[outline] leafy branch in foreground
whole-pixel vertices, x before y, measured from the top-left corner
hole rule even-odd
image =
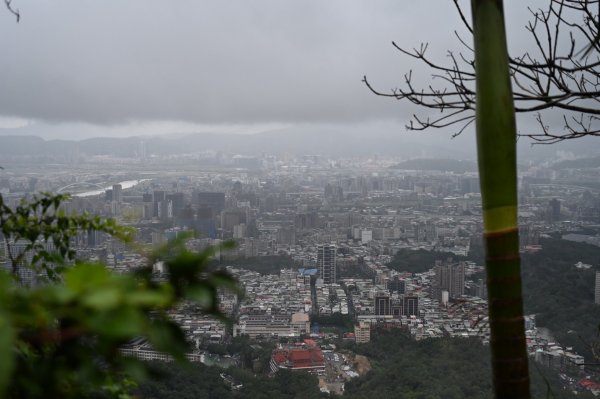
[[[121,275],[113,274],[101,264],[79,263],[65,268],[64,262],[54,269],[56,277],[51,283],[33,288],[25,287],[15,282],[8,272],[0,270],[0,387],[0,397],[19,398],[77,398],[94,396],[127,397],[127,385],[143,379],[149,372],[148,365],[138,360],[122,356],[119,350],[121,346],[135,338],[146,337],[156,350],[169,353],[177,360],[184,361],[188,347],[182,330],[169,316],[169,312],[185,301],[194,301],[208,314],[224,320],[217,306],[217,289],[228,289],[241,294],[236,281],[225,272],[208,268],[207,262],[217,249],[196,253],[186,249],[184,240],[178,240],[152,252],[146,265],[132,274]],[[2,220],[3,234],[15,237],[27,237],[33,244],[37,240],[33,233],[39,220],[26,212],[8,211],[3,206],[4,214],[11,216]],[[51,259],[66,261],[71,250],[67,234],[63,234],[61,230],[75,231],[77,226],[89,227],[88,223],[78,224],[83,219],[51,213],[45,226],[40,232],[56,229],[56,237],[64,240],[64,252],[55,257],[49,252]],[[57,208],[64,197],[47,195],[30,203],[22,202],[21,210],[38,209],[38,217],[51,208]],[[164,262],[167,281],[158,281],[152,273],[152,267],[156,261]],[[114,227],[114,233],[122,232],[115,223],[98,220],[99,226]],[[34,244],[30,249],[35,253],[38,248]],[[231,244],[225,244],[219,248],[227,248]],[[5,224],[4,220],[11,220],[10,225]]]
[[[75,260],[76,251],[71,247],[71,242],[78,234],[92,230],[103,232],[126,243],[132,243],[134,234],[133,230],[117,224],[115,220],[103,218],[86,214],[80,215],[67,215],[60,207],[63,202],[69,199],[67,194],[55,195],[48,193],[43,193],[35,196],[30,200],[22,199],[14,210],[6,204],[2,196],[0,196],[0,228],[6,249],[5,255],[9,260],[12,274],[19,281],[19,269],[28,268],[33,270],[39,276],[52,281],[59,278],[61,267]]]

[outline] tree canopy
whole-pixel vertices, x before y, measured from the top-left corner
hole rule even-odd
[[[147,264],[129,274],[118,275],[111,272],[104,265],[77,261],[70,240],[82,230],[98,229],[122,238],[131,239],[114,221],[85,215],[70,216],[61,211],[60,205],[66,196],[45,194],[29,200],[22,200],[14,211],[0,199],[0,221],[3,237],[7,245],[22,241],[28,242],[23,250],[34,252],[30,259],[18,253],[8,255],[11,273],[0,269],[0,397],[26,398],[76,398],[102,394],[126,397],[131,382],[143,379],[149,372],[147,364],[121,355],[118,348],[135,338],[146,337],[156,350],[166,352],[183,363],[188,348],[183,331],[168,315],[171,310],[185,301],[195,301],[206,313],[225,321],[217,306],[217,290],[222,288],[241,293],[234,279],[222,270],[207,267],[207,262],[215,252],[214,247],[199,254],[187,249],[183,238],[151,251],[146,251]],[[37,272],[46,272],[48,278],[43,284],[23,285],[17,273],[20,268],[32,268]],[[159,260],[164,262],[168,277],[163,281],[155,280],[151,268]],[[222,249],[229,248],[231,244],[225,244]]]

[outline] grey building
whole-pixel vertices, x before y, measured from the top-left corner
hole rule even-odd
[[[332,244],[326,244],[317,246],[317,266],[319,277],[323,280],[325,284],[333,284],[337,282],[336,257],[336,246]]]

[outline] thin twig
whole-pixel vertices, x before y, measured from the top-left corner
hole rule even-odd
[[[12,7],[12,0],[4,0],[5,5],[9,12],[13,14],[16,18],[16,22],[19,23],[20,19],[20,14],[19,10]]]
[[[577,57],[577,45],[574,38],[576,33],[585,40],[591,41],[600,35],[600,0],[551,0],[546,8],[528,8],[532,18],[525,28],[530,34],[535,48],[520,55],[510,57],[511,77],[513,86],[516,90],[513,94],[517,113],[534,113],[542,131],[520,135],[529,137],[537,143],[551,143],[579,137],[600,135],[600,105],[600,57],[588,54],[582,59]],[[420,62],[431,69],[430,83],[421,88],[414,84],[412,70],[404,76],[403,84],[386,92],[374,88],[365,77],[362,82],[376,95],[407,101],[425,108],[439,111],[442,116],[416,115],[406,124],[409,130],[419,130],[457,126],[456,136],[464,131],[472,121],[475,101],[474,74],[474,62],[472,58],[472,46],[455,31],[459,42],[467,55],[459,53],[448,52],[449,63],[438,63],[427,55],[428,43],[423,43],[417,48],[407,49],[392,41],[393,46],[402,54]],[[544,124],[538,111],[557,109],[563,112],[565,123],[562,130],[552,130]],[[467,31],[472,30],[457,0],[452,0]],[[576,16],[583,13],[583,22]],[[593,47],[600,52],[600,43]],[[572,114],[581,114],[576,118],[572,118]]]

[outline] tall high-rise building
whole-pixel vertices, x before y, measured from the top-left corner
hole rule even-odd
[[[211,208],[217,214],[224,210],[225,206],[225,193],[221,192],[194,192],[192,196],[192,205],[198,209],[203,208]]]
[[[370,340],[370,323],[364,321],[360,321],[358,325],[355,326],[355,339],[356,343],[368,343]]]
[[[376,296],[375,299],[375,315],[380,316],[392,315],[391,306],[391,301],[389,296]]]
[[[152,216],[154,217],[158,217],[159,213],[159,203],[166,200],[166,192],[161,190],[155,190],[153,193],[153,205]]]
[[[122,186],[121,184],[116,184],[112,186],[112,200],[116,202],[121,202],[123,201]]]
[[[336,246],[332,244],[324,244],[317,247],[317,268],[319,273],[319,277],[322,278],[325,284],[333,284],[337,282],[336,263]]]
[[[217,231],[216,226],[214,211],[212,208],[199,208],[196,212],[196,217],[192,224],[194,229],[202,235],[208,237],[212,238],[216,238]]]
[[[247,216],[245,211],[241,209],[232,209],[221,212],[221,227],[222,229],[230,232],[233,231],[234,226],[243,223],[247,223]]]
[[[162,190],[155,190],[152,195],[153,195],[153,202],[157,202],[155,203],[162,201],[166,199],[166,192]]]
[[[434,268],[435,274],[432,286],[432,294],[435,299],[441,300],[442,291],[447,291],[450,299],[464,295],[465,279],[465,267],[463,262],[453,263],[451,259],[449,259],[445,262],[437,261]]]
[[[242,224],[235,225],[233,229],[233,238],[236,239],[240,239],[245,237],[246,235],[246,224],[244,223],[240,223]]]
[[[172,213],[175,218],[175,216],[179,217],[181,212],[184,208],[185,207],[184,194],[181,192],[175,192],[177,193],[172,193],[166,194],[166,199],[167,201],[171,201],[172,205]]]
[[[137,151],[138,159],[143,162],[146,160],[147,156],[147,147],[145,141],[141,140],[138,144],[138,149]]]
[[[407,316],[419,316],[419,301],[417,296],[413,295],[404,295],[401,302],[402,304],[402,315]]]
[[[600,304],[600,272],[598,271],[597,271],[595,276],[595,304]]]
[[[172,201],[168,200],[163,200],[165,201],[160,201],[158,204],[157,213],[157,217],[162,221],[167,221],[173,217],[173,205]]]
[[[548,202],[548,221],[551,222],[555,222],[559,220],[560,220],[561,214],[561,203],[558,199],[554,198]]]

